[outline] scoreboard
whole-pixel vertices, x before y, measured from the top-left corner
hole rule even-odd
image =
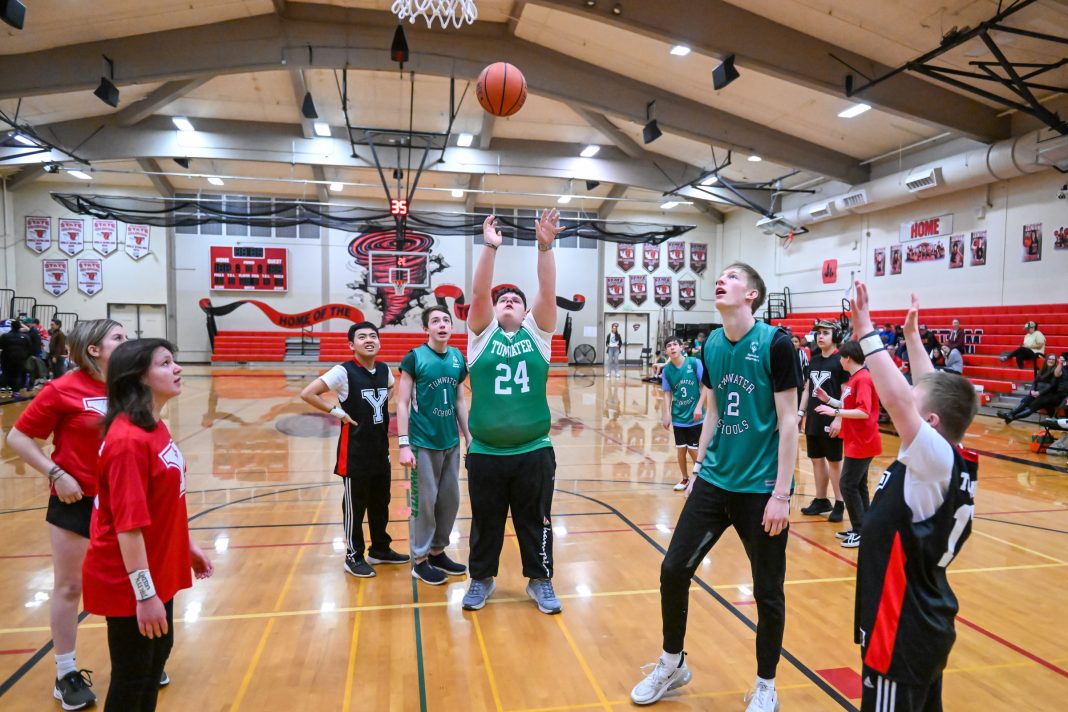
[[[218,291],[239,291],[286,292],[288,287],[288,268],[287,249],[274,247],[220,246],[211,246],[210,251],[212,267],[212,272],[210,289]]]

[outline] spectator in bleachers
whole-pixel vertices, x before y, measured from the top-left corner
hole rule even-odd
[[[19,320],[13,320],[9,332],[0,337],[0,392],[3,396],[8,397],[22,390],[25,384],[26,370],[26,363],[31,354],[32,342],[30,337]]]
[[[897,335],[895,330],[891,323],[887,322],[879,333],[884,343],[888,346],[894,346],[897,339]]]
[[[941,370],[960,375],[963,371],[964,365],[963,359],[960,351],[947,342],[941,345],[940,349],[944,360],[944,365]]]
[[[57,319],[53,319],[50,325],[48,351],[48,364],[52,380],[65,374],[67,353],[67,341],[66,336],[62,330],[62,325],[61,321]]]
[[[1028,392],[1017,406],[1007,413],[1001,413],[1000,416],[1006,423],[1010,423],[1014,420],[1025,418],[1039,410],[1048,409],[1052,413],[1068,394],[1068,372],[1065,368],[1065,357],[1063,353],[1059,360],[1055,354],[1048,354],[1044,360],[1044,365],[1035,378]]]
[[[953,319],[952,324],[952,329],[947,337],[946,342],[951,348],[956,350],[963,354],[965,350],[965,336],[964,331],[961,327],[959,319]]]
[[[941,349],[941,344],[938,338],[933,332],[928,330],[926,325],[920,325],[920,334],[921,340],[924,345],[933,364],[938,369],[945,367],[945,361]]]
[[[40,332],[34,325],[34,319],[27,317],[23,317],[22,322],[24,330],[28,335],[31,341],[31,355],[38,358],[42,355],[43,345],[43,339]]]
[[[1042,360],[1045,349],[1045,337],[1038,329],[1037,323],[1029,320],[1025,325],[1025,337],[1021,346],[1010,352],[1000,355],[999,360],[1005,363],[1009,358],[1014,358],[1018,368],[1022,369],[1025,362],[1030,362],[1036,370],[1040,361]]]

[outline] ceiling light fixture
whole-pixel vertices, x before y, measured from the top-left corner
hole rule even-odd
[[[195,128],[187,118],[183,116],[172,116],[172,121],[176,128],[181,131],[190,132],[195,131]]]
[[[691,49],[687,46],[679,44],[681,45],[675,45],[670,49],[670,54],[674,56],[679,56],[681,57],[686,56],[691,53]]]
[[[724,58],[720,65],[713,70],[713,86],[714,90],[722,90],[735,80],[739,78],[739,73],[734,65],[735,61],[735,55],[731,54]]]
[[[871,109],[871,106],[863,103],[858,103],[842,111],[837,114],[838,117],[847,119],[856,117],[866,112]]]
[[[217,186],[223,186],[224,182],[221,178],[214,176],[207,177],[207,182],[212,185]]]
[[[326,122],[316,121],[313,125],[314,131],[317,136],[324,137],[331,137],[331,128]]]
[[[31,146],[36,147],[37,145],[33,140],[23,134],[18,132],[11,133],[11,138],[20,143],[27,146]]]
[[[590,158],[594,156],[598,153],[600,149],[600,145],[589,144],[580,152],[580,156],[586,158]]]
[[[469,133],[460,133],[457,137],[457,146],[462,147],[468,147],[472,146],[474,135]]]
[[[88,174],[80,170],[67,170],[68,175],[75,178],[83,180],[91,180],[91,176]]]
[[[664,210],[669,210],[679,205],[678,201],[671,200],[665,202],[660,205],[660,208]]]
[[[623,8],[621,3],[616,3],[611,10],[612,14],[617,15],[621,15],[623,12]]]
[[[662,133],[654,116],[655,110],[655,100],[648,102],[646,109],[646,118],[647,122],[643,128],[643,140],[645,144],[650,144],[661,136]]]
[[[700,182],[700,185],[705,186],[709,186],[714,185],[719,182],[718,175],[712,174]]]
[[[102,56],[105,64],[105,71],[101,78],[100,83],[94,93],[96,97],[113,108],[117,108],[119,101],[119,90],[113,82],[114,76],[114,63],[106,56]]]
[[[566,204],[570,203],[572,199],[572,195],[561,195],[558,199],[558,204]]]
[[[747,160],[750,162],[754,162],[754,163],[762,161],[762,157],[756,154],[748,156]]]
[[[342,192],[344,188],[343,183],[339,182],[332,182],[329,186],[330,192]]]
[[[463,198],[465,195],[465,191],[462,189],[452,189],[451,192],[452,197],[457,198]]]

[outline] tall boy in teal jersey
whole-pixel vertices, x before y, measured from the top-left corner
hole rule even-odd
[[[664,650],[651,673],[634,688],[630,696],[636,704],[653,704],[669,691],[687,684],[692,677],[683,652],[690,582],[696,569],[727,528],[734,526],[750,559],[758,618],[756,640],[757,674],[755,688],[747,697],[747,712],[776,712],[780,707],[774,683],[785,623],[784,585],[789,504],[797,452],[797,389],[802,378],[788,333],[757,320],[753,315],[764,301],[767,290],[759,274],[747,264],[730,264],[716,280],[715,302],[724,326],[711,334],[703,346],[704,384],[710,389],[691,492],[682,511],[661,568],[661,598]]]
[[[555,454],[548,436],[551,420],[547,403],[546,390],[552,335],[556,322],[556,267],[551,247],[561,229],[557,210],[544,211],[536,222],[538,291],[528,314],[525,295],[517,287],[503,287],[491,294],[495,256],[503,238],[492,215],[483,225],[484,245],[472,278],[472,300],[468,318],[468,362],[471,378],[472,400],[469,423],[472,439],[467,464],[472,515],[469,564],[471,581],[461,604],[467,610],[480,610],[493,593],[509,509],[520,548],[524,575],[530,580],[526,590],[544,614],[560,613],[561,605],[553,590],[551,506],[555,479]]]
[[[688,489],[690,469],[687,465],[687,452],[696,463],[699,443],[704,418],[703,405],[706,389],[702,382],[704,368],[700,358],[685,355],[681,340],[674,337],[667,339],[665,346],[669,359],[661,371],[662,390],[667,394],[663,401],[662,426],[673,431],[682,480],[674,486],[675,492]]]
[[[401,465],[410,468],[410,546],[413,563],[412,576],[432,585],[445,584],[448,575],[466,574],[466,567],[450,559],[445,553],[458,510],[460,497],[459,476],[460,451],[459,436],[463,435],[469,446],[471,438],[467,425],[468,410],[462,384],[468,373],[462,352],[447,343],[453,332],[452,318],[445,307],[436,305],[423,310],[422,324],[428,335],[428,342],[413,349],[401,361],[397,393],[397,426]]]

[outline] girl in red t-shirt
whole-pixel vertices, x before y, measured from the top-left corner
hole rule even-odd
[[[173,643],[173,598],[179,590],[192,586],[191,568],[199,579],[212,575],[212,563],[190,537],[186,511],[185,461],[159,414],[167,401],[181,393],[181,368],[173,358],[174,347],[163,339],[143,339],[122,344],[112,355],[108,378],[108,410],[103,422],[104,438],[98,463],[98,494],[89,550],[83,568],[85,608],[88,612],[106,617],[112,674],[104,712],[150,712],[155,709],[159,683]]]
[[[89,542],[92,502],[97,493],[96,465],[100,442],[101,421],[106,411],[106,377],[110,355],[127,337],[119,322],[102,319],[77,322],[69,338],[70,354],[78,369],[45,385],[17,420],[8,437],[8,444],[29,464],[48,478],[50,489],[46,518],[48,524],[54,572],[54,584],[50,613],[50,624],[56,663],[56,678],[53,694],[68,709],[78,709],[95,701],[87,676],[77,669],[75,655],[79,603],[82,591],[82,565]],[[50,457],[34,439],[45,440],[50,436],[54,443]]]
[[[839,350],[842,366],[851,376],[842,389],[843,398],[817,407],[817,412],[840,417],[842,421],[841,433],[844,443],[844,460],[840,484],[851,525],[850,529],[836,534],[842,541],[841,546],[848,548],[859,548],[863,517],[869,506],[868,469],[873,458],[882,453],[881,435],[878,428],[879,400],[869,373],[864,365],[865,357],[858,341],[848,341]]]

